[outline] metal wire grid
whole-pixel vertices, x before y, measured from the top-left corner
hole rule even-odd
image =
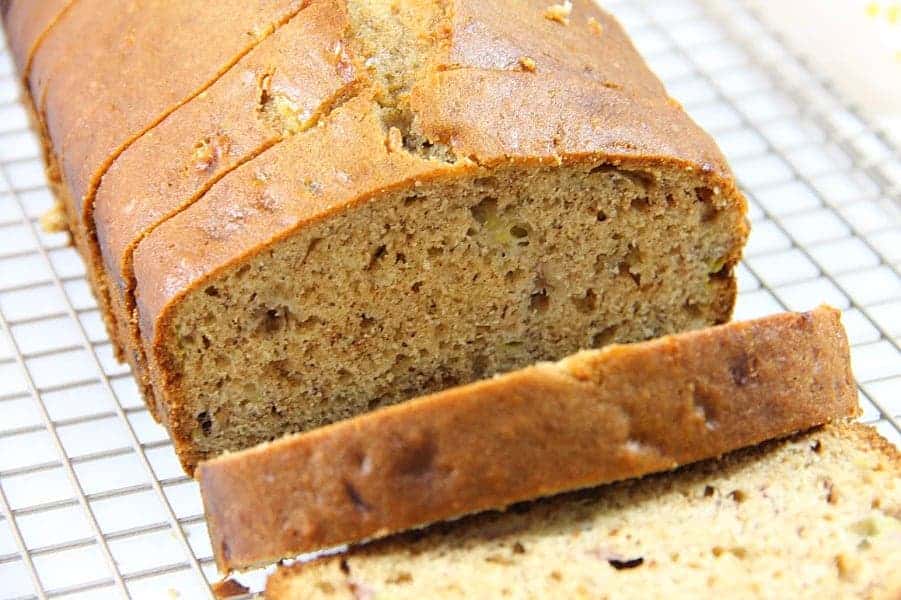
[[[0,298],[0,599],[144,597],[209,598],[208,582],[216,578],[196,485],[181,473],[165,433],[148,415],[127,370],[115,363],[97,308],[87,289],[80,260],[61,235],[44,234],[35,221],[52,201],[44,181],[38,146],[20,104],[9,56],[0,56],[0,196]],[[844,309],[865,417],[897,444],[901,439],[901,278],[898,267],[901,262],[901,161],[896,150],[780,44],[738,0],[619,0],[604,3],[625,23],[640,49],[673,93],[720,142],[750,199],[753,233],[739,274],[741,290],[736,318],[748,318],[787,309],[807,309],[824,300]],[[263,571],[244,577],[256,591],[263,587]]]

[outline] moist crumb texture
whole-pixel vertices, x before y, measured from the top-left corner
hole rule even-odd
[[[204,456],[247,446],[285,432],[306,429],[424,393],[608,343],[645,339],[718,321],[732,288],[719,263],[731,247],[730,232],[704,221],[705,202],[673,185],[650,191],[637,178],[604,169],[597,171],[554,168],[494,174],[491,183],[468,181],[428,186],[381,200],[308,229],[186,298],[177,311],[171,348],[174,370],[183,374],[180,384],[198,422],[191,441]]]
[[[716,145],[668,97],[615,20],[590,2],[435,0],[232,0],[193,24],[190,5],[141,0],[125,6],[81,0],[33,17],[40,45],[22,35],[18,54],[30,57],[28,83],[67,220],[121,357],[130,361],[152,413],[168,427],[187,472],[201,460],[496,373],[614,342],[634,341],[729,320],[735,296],[734,268],[746,238],[745,203]],[[148,82],[139,91],[121,73]]]
[[[269,580],[266,597],[272,600],[303,598],[582,598],[639,599],[659,597],[663,589],[667,598],[843,598],[895,599],[901,594],[901,488],[901,455],[870,428],[860,425],[831,426],[674,472],[514,507],[504,514],[486,514],[397,537],[314,562],[281,568]]]

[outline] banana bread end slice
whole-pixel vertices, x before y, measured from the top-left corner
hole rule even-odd
[[[659,597],[663,589],[667,598],[822,598],[897,599],[901,591],[901,453],[868,426],[851,424],[828,426],[675,471],[513,507],[505,513],[489,513],[378,542],[306,564],[281,567],[268,581],[266,596],[269,600],[368,598],[541,598],[605,597],[626,600]]]

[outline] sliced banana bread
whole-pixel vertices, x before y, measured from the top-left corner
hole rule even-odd
[[[606,598],[612,600],[658,598],[689,598],[898,599],[901,592],[901,452],[863,425],[834,425],[672,472],[517,506],[502,514],[490,513],[396,537],[309,563],[280,568],[269,580],[265,596],[271,600],[453,598]]]
[[[284,557],[383,536],[393,532],[556,493],[668,469],[857,414],[857,397],[850,370],[848,344],[836,310],[821,308],[806,314],[784,314],[744,323],[735,323],[647,342],[583,352],[558,363],[548,363],[387,408],[327,427],[201,463],[197,471],[216,559],[221,571],[270,563]]]

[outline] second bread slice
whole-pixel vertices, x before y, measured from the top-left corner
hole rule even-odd
[[[198,474],[217,563],[222,571],[254,566],[301,553],[373,538],[438,521],[548,495],[665,470],[855,414],[858,407],[850,369],[847,340],[835,309],[821,308],[807,314],[786,314],[667,337],[649,342],[580,353],[558,363],[541,364],[489,380],[435,394],[307,433],[292,436],[200,464]]]

